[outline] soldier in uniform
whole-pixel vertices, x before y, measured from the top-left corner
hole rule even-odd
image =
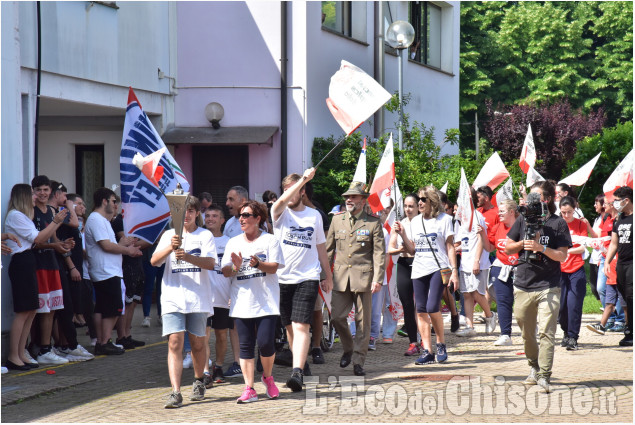
[[[344,353],[340,361],[340,367],[344,368],[353,361],[355,375],[360,376],[366,375],[363,368],[370,338],[372,293],[378,292],[381,288],[385,271],[385,243],[380,220],[367,214],[363,209],[367,198],[366,185],[360,182],[352,182],[348,190],[342,194],[345,200],[346,211],[335,215],[332,220],[327,237],[326,246],[330,264],[334,264],[334,282],[332,300],[332,321],[343,345]],[[355,308],[356,335],[354,341],[347,324],[347,317],[353,305]]]

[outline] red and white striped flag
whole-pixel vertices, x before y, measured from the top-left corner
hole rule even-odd
[[[460,186],[457,198],[457,211],[455,216],[461,223],[461,227],[467,231],[472,232],[472,224],[475,208],[472,202],[471,190],[463,168],[461,168],[461,179]]]
[[[633,150],[631,150],[609,177],[603,187],[603,191],[607,202],[612,202],[614,198],[613,193],[618,187],[627,186],[633,188]]]
[[[528,129],[521,152],[519,163],[520,167],[526,175],[531,167],[532,169],[535,165],[536,159],[536,152],[532,132],[530,123]]]
[[[364,143],[360,155],[356,170],[352,181],[359,182],[366,184],[366,138],[364,138]]]
[[[493,190],[510,175],[498,153],[499,152],[494,152],[486,162],[480,171],[473,183],[472,186],[476,189],[483,186],[488,186]]]
[[[384,151],[372,184],[370,190],[370,194],[368,198],[368,202],[373,212],[376,213],[390,206],[391,192],[393,184],[395,180],[395,170],[393,144],[392,134],[391,134]]]
[[[567,177],[559,181],[559,183],[565,183],[571,186],[581,186],[585,184],[589,178],[601,154],[601,152],[575,172]]]
[[[398,320],[403,317],[403,307],[398,295],[396,279],[396,264],[398,259],[398,255],[387,255],[386,277],[390,300],[389,310],[393,319]],[[403,199],[396,180],[394,181],[394,197],[395,203],[388,216],[383,226],[387,233],[386,239],[388,239],[394,224],[400,214],[399,212],[403,203]]]

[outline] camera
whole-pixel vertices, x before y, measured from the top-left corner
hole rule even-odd
[[[525,225],[525,231],[524,240],[533,240],[538,232],[543,226],[548,214],[548,210],[547,203],[541,201],[540,195],[537,193],[530,193],[527,199],[527,204],[518,207],[517,210],[523,217]],[[530,251],[524,251],[521,258],[519,258],[520,261],[527,262],[537,261],[539,257],[537,253]]]

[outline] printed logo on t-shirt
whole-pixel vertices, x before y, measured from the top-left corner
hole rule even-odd
[[[201,271],[200,267],[199,267],[187,262],[178,260],[172,260],[172,273],[198,272],[202,272]],[[189,254],[197,257],[201,257],[201,248],[195,248],[189,251],[185,251]]]
[[[631,238],[632,225],[633,224],[630,223],[626,224],[620,224],[618,227],[619,243],[623,244],[627,244],[630,242]]]
[[[541,235],[540,238],[539,243],[542,245],[548,246],[549,242],[549,236],[545,235]]]
[[[462,253],[466,253],[469,252],[469,244],[468,246],[469,238],[467,237],[465,237],[461,239],[461,251]]]
[[[224,253],[220,252],[222,253],[217,253],[218,261],[215,265],[214,270],[214,272],[220,275],[222,275],[222,269],[220,266],[222,262],[223,255]]]
[[[240,268],[238,272],[237,280],[244,280],[259,277],[263,277],[267,274],[259,270],[248,265],[251,260],[251,257],[247,257],[243,259],[243,264]],[[253,254],[258,258],[260,262],[265,262],[267,257],[264,253],[257,253]]]
[[[419,233],[416,240],[415,247],[415,252],[431,252],[430,244],[433,244],[433,250],[438,253],[438,248],[436,244],[437,233],[423,234],[425,233]]]
[[[282,243],[288,245],[304,248],[310,249],[311,245],[312,237],[314,233],[314,227],[309,227],[291,226],[290,229],[284,236]]]

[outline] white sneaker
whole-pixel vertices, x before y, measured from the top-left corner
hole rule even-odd
[[[82,346],[78,344],[76,349],[74,350],[80,350],[77,352],[81,353],[81,355],[90,359],[94,359],[94,355],[87,350]]]
[[[60,365],[69,363],[68,359],[61,357],[56,354],[52,350],[47,353],[38,355],[37,360],[39,364],[54,365]]]
[[[97,343],[97,338],[91,338],[90,346],[93,347],[95,347]]]
[[[34,364],[38,364],[38,362],[32,357],[27,349],[24,350],[24,355],[29,363]]]
[[[141,324],[142,327],[149,328],[151,325],[151,318],[149,316],[145,316]]]
[[[191,354],[190,352],[187,352],[183,360],[183,367],[184,369],[188,369],[193,367],[193,363],[192,359]]]
[[[510,336],[508,335],[501,335],[498,339],[498,340],[494,342],[494,345],[497,346],[510,346],[512,345],[512,341]]]
[[[461,337],[469,337],[474,336],[477,334],[473,327],[471,328],[468,327],[461,329],[454,333],[458,336]]]
[[[80,345],[78,344],[77,348],[73,350],[69,349],[66,353],[66,358],[70,361],[84,361],[91,360],[95,357]]]
[[[2,366],[1,369],[1,374],[5,374],[8,373],[8,369],[6,367]]]
[[[460,326],[467,326],[466,317],[463,315],[459,315],[459,322]]]
[[[491,334],[496,329],[497,323],[497,313],[493,312],[492,311],[492,316],[489,318],[485,318],[485,330],[486,334]]]

